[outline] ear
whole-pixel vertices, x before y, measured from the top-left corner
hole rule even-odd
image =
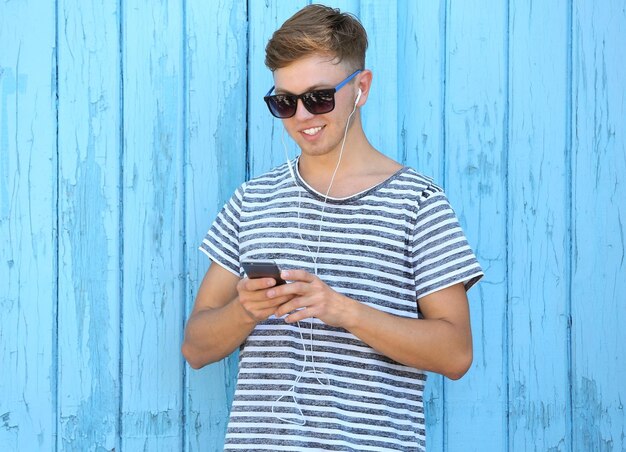
[[[358,76],[357,88],[358,88],[357,100],[355,102],[355,106],[361,107],[366,103],[369,93],[372,82],[373,75],[371,71],[365,68]]]

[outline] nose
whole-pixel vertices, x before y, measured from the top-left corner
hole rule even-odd
[[[302,99],[297,99],[296,110],[294,117],[295,118],[299,120],[305,120],[310,118],[310,117],[314,115],[308,111],[304,105],[302,101]]]

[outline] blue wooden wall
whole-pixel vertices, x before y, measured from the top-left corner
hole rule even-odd
[[[252,0],[238,1],[7,0],[0,4],[0,427],[0,451],[97,450],[135,451],[220,450],[236,373],[235,357],[195,372],[185,365],[179,351],[187,314],[208,261],[196,249],[215,214],[239,183],[283,161],[281,124],[269,115],[261,98],[273,81],[263,64],[264,47],[272,31],[307,1]],[[554,0],[412,1],[340,0],[330,3],[358,15],[371,36],[367,64],[374,72],[373,92],[364,109],[366,131],[376,147],[444,184],[487,275],[470,294],[476,358],[468,375],[456,383],[433,375],[426,398],[430,451],[626,451],[626,261],[626,7],[623,0]]]

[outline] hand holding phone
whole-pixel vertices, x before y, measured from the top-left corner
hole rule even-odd
[[[273,260],[246,260],[242,262],[242,266],[249,279],[264,278],[273,278],[276,282],[276,286],[281,285],[287,282],[281,278],[280,273],[281,273],[280,269]]]

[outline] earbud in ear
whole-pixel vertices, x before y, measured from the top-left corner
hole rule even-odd
[[[358,103],[362,94],[362,90],[359,88],[356,99],[355,100],[354,106],[356,106]]]

